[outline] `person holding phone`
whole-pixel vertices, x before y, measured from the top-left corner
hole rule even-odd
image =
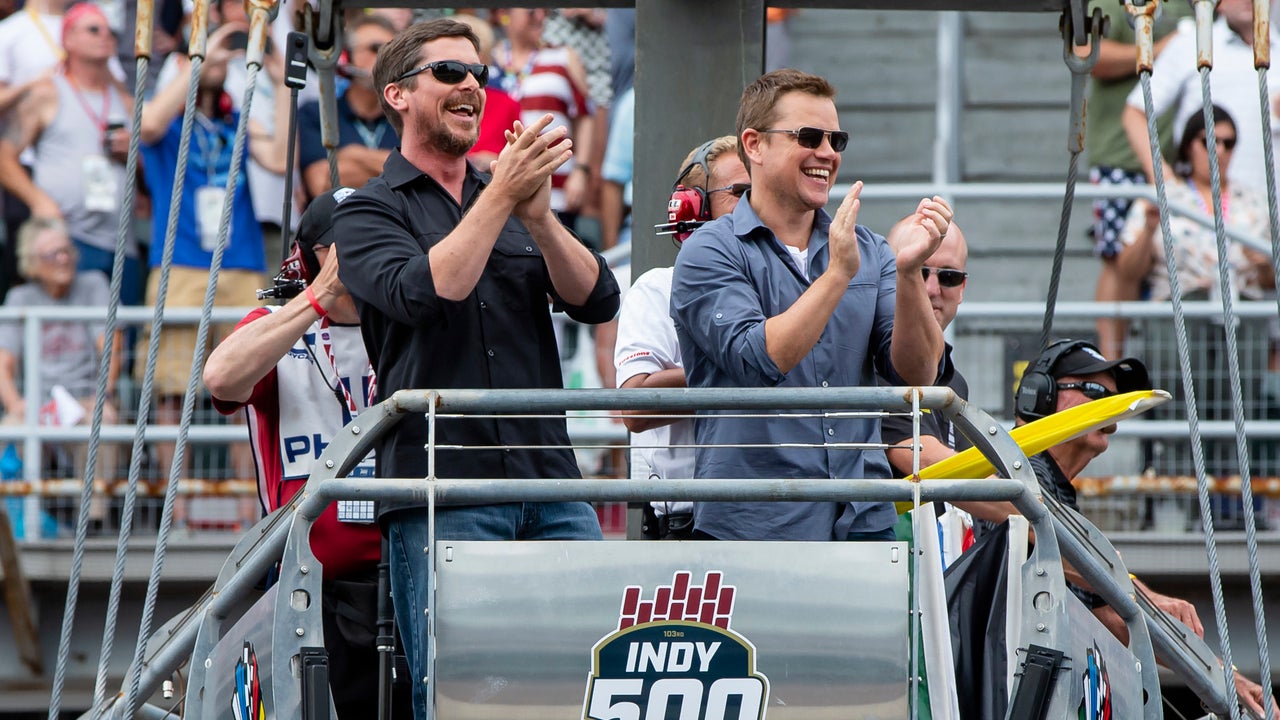
[[[252,178],[244,176],[245,157],[238,168],[232,168],[233,150],[239,116],[225,87],[229,66],[239,55],[230,47],[232,35],[247,28],[241,23],[224,23],[208,37],[208,54],[199,74],[195,117],[183,185],[166,307],[199,307],[203,303],[230,178],[238,177],[232,200],[229,234],[216,289],[215,306],[242,306],[254,303],[257,289],[267,284],[263,234],[250,197]],[[151,229],[157,242],[164,240],[169,218],[169,201],[175,183],[183,113],[191,75],[188,58],[175,55],[173,77],[143,108],[140,133],[147,186],[152,197],[164,200],[155,203]],[[196,327],[188,325],[164,329],[155,379],[157,398],[156,419],[160,424],[176,424],[190,373],[192,352],[196,342]],[[283,88],[284,62],[280,54],[266,55],[259,83],[275,86],[275,134],[255,119],[248,121],[248,154],[273,173],[285,170],[289,100]],[[254,475],[253,457],[246,442],[231,445],[233,477],[248,478]],[[157,443],[158,464],[166,478],[173,454],[173,443]],[[146,290],[147,303],[156,302],[160,274],[153,271]],[[158,268],[162,259],[159,252],[151,255],[152,268]],[[219,327],[217,337],[228,335],[234,327]],[[251,503],[241,510],[248,516],[255,514]],[[134,369],[140,374],[144,368],[140,362]]]
[[[18,106],[0,143],[0,184],[30,208],[33,217],[63,221],[79,256],[77,270],[111,273],[125,186],[125,169],[132,101],[110,69],[118,45],[102,10],[90,3],[80,3],[67,10],[62,19],[62,43],[65,59],[56,72],[36,83]],[[140,272],[136,239],[131,237],[126,242],[121,298],[125,304],[137,304],[140,293]],[[35,155],[30,176],[21,165],[20,154],[29,147]]]

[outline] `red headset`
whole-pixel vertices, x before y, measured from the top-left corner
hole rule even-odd
[[[708,157],[716,139],[704,143],[697,148],[691,161],[681,171],[674,185],[668,205],[668,222],[656,226],[659,235],[672,234],[677,242],[682,242],[690,236],[695,229],[711,219],[710,205],[706,187],[710,177]],[[704,175],[704,187],[689,187],[681,183],[695,167],[701,167]]]

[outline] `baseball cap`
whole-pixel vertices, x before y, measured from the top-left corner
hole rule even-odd
[[[339,187],[315,197],[300,217],[295,239],[305,264],[308,278],[316,278],[319,272],[319,264],[315,254],[315,246],[328,247],[334,243],[333,228],[333,215],[338,205],[356,191],[349,187]]]
[[[1141,390],[1150,390],[1152,386],[1147,368],[1140,360],[1131,357],[1108,361],[1097,348],[1086,342],[1082,342],[1059,358],[1049,370],[1049,374],[1056,379],[1071,376],[1083,376],[1102,372],[1110,373],[1115,379],[1118,393],[1123,393]]]
[[[296,236],[297,243],[309,249],[318,246],[327,247],[332,244],[333,213],[341,202],[356,191],[351,187],[340,187],[318,196],[310,203],[300,218]]]

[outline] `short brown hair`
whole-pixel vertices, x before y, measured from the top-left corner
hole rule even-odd
[[[470,41],[479,54],[479,42],[475,34],[468,25],[446,18],[441,18],[415,24],[406,29],[380,50],[373,71],[374,82],[379,94],[379,100],[385,116],[399,135],[403,133],[403,122],[397,111],[388,104],[383,93],[386,87],[414,68],[420,59],[423,45],[438,38],[463,37]],[[400,81],[406,89],[415,89],[417,80],[416,76]]]
[[[765,130],[776,120],[776,103],[781,96],[790,92],[804,92],[818,97],[835,99],[835,88],[824,78],[794,69],[784,68],[764,74],[747,86],[742,94],[736,120],[736,129],[739,139],[746,129]],[[749,173],[751,166],[743,147],[739,144],[738,153]]]

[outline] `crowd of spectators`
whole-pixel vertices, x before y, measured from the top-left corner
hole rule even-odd
[[[570,130],[575,156],[553,176],[553,205],[562,221],[590,246],[602,250],[630,240],[631,164],[634,97],[634,9],[427,9],[348,10],[338,73],[336,175],[341,186],[359,187],[379,172],[398,139],[371,77],[378,50],[410,23],[447,14],[470,25],[490,75],[481,133],[469,159],[483,170],[495,159],[512,122],[550,112]],[[18,268],[18,229],[29,217],[56,222],[72,242],[78,271],[109,279],[123,199],[134,78],[130,64],[133,2],[94,4],[64,0],[32,0],[0,9],[0,174],[5,222],[0,249],[0,297],[31,279]],[[286,168],[288,92],[283,86],[279,52],[306,2],[295,0],[284,7],[272,27],[266,62],[253,98],[248,147],[236,198],[216,304],[239,307],[254,304],[253,290],[265,286],[283,252],[286,175],[294,174],[288,215],[295,221],[311,200],[332,188],[328,156],[321,140],[318,88],[314,79],[300,92],[295,166]],[[210,47],[201,77],[190,159],[181,199],[169,307],[201,304],[228,176],[232,143],[245,89],[244,47],[248,28],[243,2],[213,2]],[[154,302],[176,164],[178,133],[190,68],[184,50],[191,6],[182,0],[165,0],[155,9],[155,48],[142,116],[142,164],[133,230],[126,239],[121,298],[126,305]],[[1267,236],[1260,148],[1262,133],[1280,130],[1274,107],[1272,128],[1260,127],[1253,84],[1242,80],[1253,42],[1248,0],[1222,0],[1213,32],[1219,60],[1211,76],[1225,125],[1217,134],[1227,225],[1263,239]],[[1144,183],[1152,174],[1134,68],[1135,37],[1120,8],[1105,6],[1111,21],[1090,88],[1088,154],[1095,183]],[[1156,20],[1157,82],[1153,90],[1173,195],[1208,211],[1205,130],[1198,111],[1197,79],[1183,60],[1194,51],[1194,29],[1181,6],[1165,5]],[[1161,240],[1148,204],[1100,200],[1091,233],[1100,262],[1097,300],[1168,299]],[[173,328],[162,339],[155,419],[174,423],[189,374],[194,328]],[[1175,222],[1180,266],[1190,272],[1182,288],[1192,299],[1219,291],[1211,270],[1217,257],[1210,232]],[[1247,299],[1271,297],[1270,270],[1262,257],[1234,246],[1235,285],[1227,290]],[[121,380],[127,389],[141,379],[145,332],[125,335]],[[786,11],[769,10],[770,67],[786,63]],[[1128,330],[1120,321],[1100,319],[1098,344],[1107,355],[1122,354]],[[612,385],[613,325],[597,329],[600,380]],[[224,476],[247,477],[253,473],[247,445],[232,449]],[[155,447],[155,474],[166,475],[171,448]],[[27,382],[27,399],[48,401],[48,384]],[[219,326],[209,339],[215,343],[231,329]],[[1280,408],[1279,378],[1269,385]],[[0,392],[6,416],[16,414]]]
[[[5,225],[0,235],[0,295],[6,306],[66,304],[105,306],[127,183],[125,173],[134,91],[132,44],[135,2],[32,1],[0,10],[0,169]],[[630,85],[634,55],[634,10],[458,9],[347,10],[338,74],[336,174],[341,185],[359,188],[379,173],[400,138],[387,117],[371,72],[379,50],[410,23],[446,14],[467,23],[482,41],[482,59],[491,66],[484,131],[469,158],[484,170],[496,158],[512,122],[551,111],[572,127],[576,158],[555,176],[555,209],[584,242],[593,247],[617,243],[617,231],[601,223],[601,171],[613,97]],[[246,155],[240,167],[231,167],[233,144],[246,89],[245,49],[249,27],[244,4],[233,0],[212,2],[208,51],[201,69],[189,157],[180,198],[166,307],[198,307],[203,301],[229,177],[239,177],[215,301],[216,306],[243,307],[257,303],[254,290],[269,286],[292,228],[281,228],[286,216],[296,221],[311,200],[332,189],[328,155],[322,141],[319,91],[314,71],[299,94],[295,165],[285,167],[290,93],[283,83],[283,47],[307,3],[287,2],[271,28],[266,57],[252,100]],[[121,298],[123,306],[155,303],[169,215],[191,64],[186,52],[192,6],[183,0],[164,0],[155,8],[155,40],[139,131],[141,154],[134,222],[128,232]],[[90,409],[102,329],[95,323],[71,323],[76,332],[51,324],[46,328],[40,373],[23,373],[21,324],[12,325],[0,355],[0,403],[9,422],[22,422],[27,402],[47,403],[55,385],[65,386]],[[197,338],[194,325],[166,326],[160,344],[153,423],[177,424]],[[145,329],[130,329],[117,345],[108,422],[137,399],[149,337]],[[252,479],[254,459],[247,443],[234,443],[203,469],[190,453],[180,477]],[[168,477],[174,450],[171,443],[149,445],[145,472],[155,481]],[[218,422],[206,401],[197,408],[197,422]],[[123,476],[118,458],[108,455],[108,478]],[[209,342],[215,345],[233,328],[214,325]],[[39,251],[56,234],[69,249]],[[288,173],[294,178],[287,216],[284,197]],[[28,237],[26,255],[19,257],[19,237]],[[117,400],[116,384],[133,395]],[[54,274],[60,279],[53,290],[44,287]]]

